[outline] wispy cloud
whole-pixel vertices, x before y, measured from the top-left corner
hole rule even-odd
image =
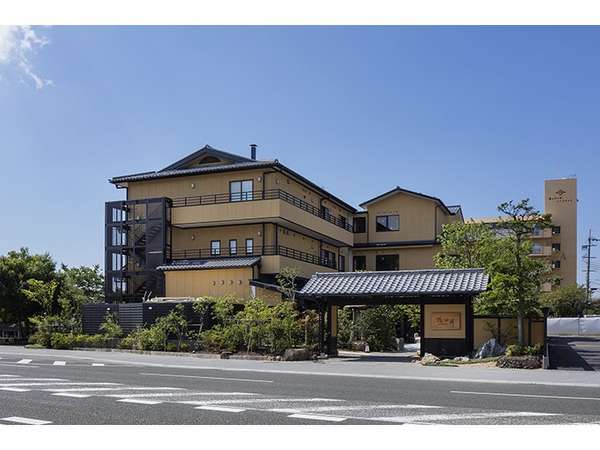
[[[38,33],[30,26],[0,26],[0,66],[5,68],[17,70],[21,75],[33,82],[36,88],[41,89],[54,83],[50,80],[44,78],[36,73],[31,58],[37,51],[47,45],[49,41],[46,37]]]

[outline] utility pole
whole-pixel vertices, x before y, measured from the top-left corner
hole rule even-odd
[[[594,243],[600,241],[600,239],[593,237],[591,229],[590,228],[587,243],[587,244],[582,246],[582,250],[586,251],[586,256],[584,258],[586,265],[586,270],[585,268],[586,276],[586,288],[587,298],[588,304],[591,300],[592,296],[592,290],[590,283],[590,273],[592,272],[591,265],[591,261],[594,257],[591,256],[591,251],[592,247],[597,247]]]

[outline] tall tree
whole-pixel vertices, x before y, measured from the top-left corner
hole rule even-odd
[[[584,286],[572,285],[562,286],[557,289],[542,295],[541,303],[551,309],[551,314],[556,317],[578,317],[592,309],[593,302],[588,299],[587,291]]]
[[[549,227],[551,223],[551,215],[543,215],[529,204],[529,199],[524,199],[516,203],[512,201],[503,203],[497,208],[502,216],[498,226],[502,231],[499,240],[500,244],[496,250],[496,256],[489,266],[489,273],[491,278],[490,289],[481,297],[498,307],[516,315],[518,320],[518,339],[520,344],[524,345],[523,318],[528,314],[534,312],[539,305],[539,295],[541,285],[548,272],[548,264],[530,257],[532,246],[530,238],[535,229]]]
[[[442,232],[439,237],[441,245],[441,250],[438,254],[434,256],[434,263],[437,268],[484,268],[488,267],[495,256],[498,243],[497,237],[487,224],[469,222],[465,223],[459,222],[443,225]]]

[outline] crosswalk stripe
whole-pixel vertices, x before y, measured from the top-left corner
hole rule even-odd
[[[219,406],[197,406],[199,407],[195,407],[195,409],[212,411],[227,412],[238,413],[246,411],[246,409],[242,408],[238,408]]]
[[[160,397],[183,396],[233,396],[237,395],[244,396],[253,396],[258,394],[253,393],[231,392],[178,392],[176,393],[158,393],[144,394],[146,393],[138,394],[110,394],[106,397],[128,398],[145,397]]]
[[[5,382],[10,382],[37,381],[35,382],[42,381],[58,381],[65,382],[69,381],[68,379],[56,378],[24,378],[18,377],[20,378],[8,379],[4,379],[0,380],[3,386],[4,385],[5,385],[9,386],[13,384],[8,384]]]
[[[22,359],[18,361],[17,364],[28,364],[32,362],[32,360],[30,359]]]
[[[98,382],[97,383],[91,382],[35,382],[33,383],[20,383],[4,384],[0,384],[0,387],[26,386],[42,386],[61,385],[65,386],[70,385],[115,385],[118,383]]]
[[[443,408],[442,406],[420,405],[407,404],[403,405],[388,405],[385,404],[381,405],[363,405],[341,406],[327,406],[303,408],[276,408],[268,410],[273,412],[292,413],[318,412],[337,411],[366,411],[386,409],[436,409]]]
[[[59,396],[75,398],[88,398],[92,396],[93,395],[87,394],[70,393],[66,392],[57,392],[59,393],[54,393],[50,395],[57,396]]]
[[[58,366],[64,366],[66,365],[66,361],[54,361],[53,365]]]
[[[162,401],[154,400],[136,399],[132,399],[127,398],[123,399],[117,400],[118,402],[131,403],[142,404],[153,405],[162,403]]]
[[[20,388],[6,387],[2,387],[4,388],[0,388],[0,390],[4,391],[15,392],[28,392],[31,390],[29,389]]]
[[[258,398],[256,399],[238,399],[218,400],[196,401],[181,401],[177,403],[196,405],[200,406],[207,405],[227,404],[250,403],[259,403],[282,402],[299,402],[335,402],[333,401],[341,402],[345,400],[328,399],[316,398],[274,398]]]
[[[309,414],[293,414],[288,416],[290,418],[317,420],[333,422],[341,422],[347,420],[347,418],[343,417],[339,417],[323,415]]]
[[[562,414],[548,413],[526,412],[492,412],[488,413],[476,413],[454,414],[417,415],[413,416],[380,417],[370,417],[368,420],[405,423],[408,422],[433,422],[470,419],[481,419],[505,417],[523,417],[546,416],[556,416]]]
[[[8,377],[12,378],[16,378],[20,377],[20,375],[6,374],[0,374],[0,378]]]
[[[92,363],[92,366],[95,367],[101,367],[106,365],[103,363]]]
[[[14,416],[12,417],[0,418],[0,420],[22,424],[33,425],[42,425],[49,424],[53,423],[51,421],[47,421],[29,418],[27,418]]]
[[[134,387],[122,386],[120,387],[100,387],[96,388],[92,387],[88,388],[53,388],[43,389],[44,391],[53,392],[82,392],[93,391],[104,392],[108,391],[131,390],[136,390],[134,391],[145,390],[151,391],[160,390],[182,390],[185,388],[165,387]]]

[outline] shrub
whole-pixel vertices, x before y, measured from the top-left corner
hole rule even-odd
[[[105,321],[101,324],[99,328],[107,338],[115,338],[122,337],[123,333],[122,329],[118,323],[117,317],[115,313],[111,312],[112,313],[107,313],[105,317]]]
[[[540,356],[524,355],[526,356],[504,356],[499,358],[496,363],[497,366],[503,368],[526,369],[536,369],[541,368],[542,364]]]
[[[146,350],[161,351],[166,349],[167,334],[163,326],[155,325],[145,328],[138,328],[132,332],[125,338],[121,342],[119,346],[121,348],[127,348],[137,350]]]
[[[159,318],[151,328],[158,328],[165,334],[165,342],[169,335],[173,335],[177,338],[176,351],[180,350],[183,337],[187,331],[188,325],[187,320],[184,315],[184,305],[179,304],[165,316]],[[166,342],[163,347],[167,347]],[[161,333],[158,329],[156,332]],[[174,351],[173,349],[168,351]]]
[[[52,333],[50,340],[50,346],[54,349],[70,349],[74,347],[75,340],[75,336],[71,334],[59,333]]]
[[[301,341],[302,325],[298,318],[298,314],[294,302],[285,301],[267,309],[267,315],[269,320],[266,331],[270,345],[271,352],[275,354],[283,353],[287,349],[293,347]]]
[[[506,356],[510,357],[527,356],[536,356],[541,354],[542,350],[542,344],[537,344],[532,346],[509,345],[506,350]]]
[[[385,305],[367,309],[360,313],[357,323],[358,328],[368,343],[371,351],[379,351],[394,350],[397,348],[395,339],[396,333],[396,319],[390,310],[391,307]]]

